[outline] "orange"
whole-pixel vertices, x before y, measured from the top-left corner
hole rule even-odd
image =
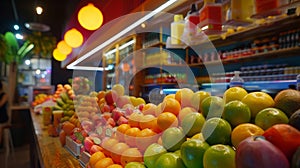
[[[164,130],[170,127],[177,127],[178,125],[178,120],[177,118],[173,113],[169,112],[164,112],[160,114],[157,118],[157,123],[158,127],[162,130]]]
[[[248,105],[250,109],[251,113],[251,117],[254,119],[257,113],[262,110],[266,108],[273,107],[275,103],[272,97],[266,93],[262,92],[254,92],[247,94],[242,100],[242,102]]]
[[[180,103],[175,99],[170,99],[172,98],[168,99],[167,99],[162,102],[161,106],[162,112],[170,112],[174,114],[176,116],[178,115],[181,109]]]
[[[187,88],[181,88],[183,89],[179,89],[175,94],[175,99],[180,103],[182,108],[185,107],[191,107],[191,100],[194,93],[191,89]]]
[[[121,165],[124,166],[128,163],[131,162],[143,162],[143,157],[140,151],[136,148],[130,148],[126,149],[123,153],[122,151],[121,161]]]
[[[101,147],[103,148],[103,152],[106,156],[110,157],[108,156],[111,156],[111,150],[114,145],[118,143],[118,140],[113,138],[106,138],[108,139],[104,139],[101,144]]]
[[[106,157],[103,152],[99,151],[97,152],[96,152],[93,154],[91,156],[89,161],[89,165],[93,168],[98,161]]]
[[[155,104],[151,103],[148,103],[143,107],[142,112],[145,116],[146,115],[148,114],[155,115],[155,113],[157,106]]]
[[[132,127],[139,127],[139,123],[141,118],[142,118],[143,114],[139,112],[134,112],[129,116],[128,120],[128,124]]]
[[[153,143],[157,142],[158,136],[155,132],[148,128],[147,128],[142,130],[137,134],[136,139],[136,147],[142,151],[145,151],[147,147]]]
[[[251,123],[243,123],[234,128],[231,134],[231,141],[233,146],[237,148],[240,142],[247,138],[251,136],[258,135],[263,135],[264,131],[263,129],[258,126]]]
[[[115,163],[121,163],[121,155],[124,151],[128,149],[129,147],[126,143],[120,142],[122,143],[118,143],[113,146],[111,150],[111,157]]]
[[[97,96],[98,100],[100,100],[105,97],[105,91],[99,91]]]
[[[155,129],[155,128],[157,125],[157,118],[155,116],[148,114],[149,115],[144,115],[141,119],[139,125],[141,129],[149,128],[151,129]]]
[[[111,158],[107,157],[105,158],[104,158],[100,160],[95,164],[94,168],[105,168],[109,166],[114,164],[113,160]]]
[[[197,112],[198,111],[191,107],[185,107],[181,109],[179,113],[178,118],[179,122],[181,122],[186,115],[193,112]]]
[[[117,139],[120,141],[124,141],[124,135],[127,129],[128,131],[128,129],[132,127],[128,124],[122,124],[118,126],[116,132]]]
[[[166,96],[165,96],[164,100],[170,98],[176,99],[175,98],[175,94],[170,94]]]
[[[108,168],[122,168],[124,167],[118,164],[113,164],[107,167]]]
[[[136,135],[137,135],[139,131],[140,133],[140,129],[136,127],[132,127],[125,131],[124,138],[124,139],[127,145],[128,144],[129,146],[133,146],[131,147],[135,146]]]

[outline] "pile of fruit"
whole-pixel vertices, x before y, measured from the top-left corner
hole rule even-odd
[[[157,168],[168,167],[176,168],[185,167],[198,167],[211,168],[220,167],[224,168],[263,167],[278,167],[282,168],[299,167],[300,161],[300,92],[288,89],[278,93],[274,99],[265,92],[249,92],[239,87],[234,87],[227,90],[222,97],[214,96],[207,92],[202,91],[194,92],[187,88],[180,89],[175,94],[167,95],[160,104],[145,103],[144,99],[125,95],[123,85],[117,84],[108,91],[91,92],[87,95],[76,95],[74,99],[75,113],[71,116],[76,122],[70,119],[62,124],[60,135],[61,143],[65,144],[65,137],[69,136],[76,142],[82,144],[83,150],[91,155],[88,166],[92,168],[107,167],[111,168],[122,167],[130,168],[137,167]]]
[[[35,96],[33,101],[31,105],[33,106],[33,107],[43,103],[48,100],[52,99],[52,95],[50,95],[43,93],[41,93]]]

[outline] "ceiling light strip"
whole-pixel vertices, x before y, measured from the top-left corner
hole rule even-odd
[[[151,12],[134,23],[118,33],[111,38],[104,42],[85,54],[81,57],[76,60],[67,66],[67,69],[74,69],[75,65],[79,64],[79,63],[88,58],[105,47],[112,43],[123,36],[124,35],[132,30],[158,13],[162,11],[166,8],[173,4],[173,3],[177,1],[178,0],[170,0],[168,1]]]

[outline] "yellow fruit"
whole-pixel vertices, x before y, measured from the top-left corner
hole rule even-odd
[[[123,96],[125,91],[124,87],[122,86],[124,85],[119,84],[115,84],[114,86],[113,84],[112,90],[116,91],[116,92],[119,96]]]
[[[175,93],[175,98],[180,104],[182,108],[185,107],[191,107],[191,100],[194,93],[191,89],[187,88],[183,88],[179,90]]]
[[[266,93],[262,92],[254,92],[247,94],[242,100],[243,103],[247,104],[251,111],[251,117],[254,118],[255,118],[256,114],[260,111],[264,109],[269,107],[273,107],[275,103],[272,97]]]
[[[192,97],[191,100],[191,106],[198,111],[200,111],[202,101],[206,98],[210,96],[210,93],[209,92],[201,91],[197,91],[199,92],[195,92]]]
[[[233,146],[237,148],[240,142],[247,138],[251,136],[258,135],[263,135],[264,131],[263,129],[258,126],[251,123],[243,123],[245,124],[241,124],[234,128],[231,134],[231,141],[233,145]]]
[[[93,168],[98,161],[104,158],[105,158],[105,156],[103,152],[99,151],[97,152],[95,152],[95,153],[91,155],[89,162],[89,165]]]
[[[240,87],[232,87],[228,89],[227,89],[224,94],[223,98],[225,101],[225,103],[227,103],[234,100],[241,100],[249,93],[246,90]]]

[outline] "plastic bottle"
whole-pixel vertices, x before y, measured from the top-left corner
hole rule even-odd
[[[192,4],[191,7],[190,11],[187,14],[185,18],[185,25],[183,35],[182,37],[183,41],[191,43],[193,40],[193,39],[197,32],[197,25],[198,25],[200,21],[199,16],[199,10],[198,12],[196,4]]]
[[[174,18],[174,22],[171,23],[171,44],[172,44],[176,45],[181,44],[181,37],[184,31],[184,26],[185,26],[183,18],[183,15],[175,15]]]
[[[298,76],[297,74],[296,81],[296,87],[299,92],[300,90],[300,73]]]
[[[242,79],[239,75],[240,73],[240,71],[234,71],[234,76],[231,78],[230,83],[230,87],[238,87],[236,86],[241,87],[243,87],[244,83],[243,77]]]

